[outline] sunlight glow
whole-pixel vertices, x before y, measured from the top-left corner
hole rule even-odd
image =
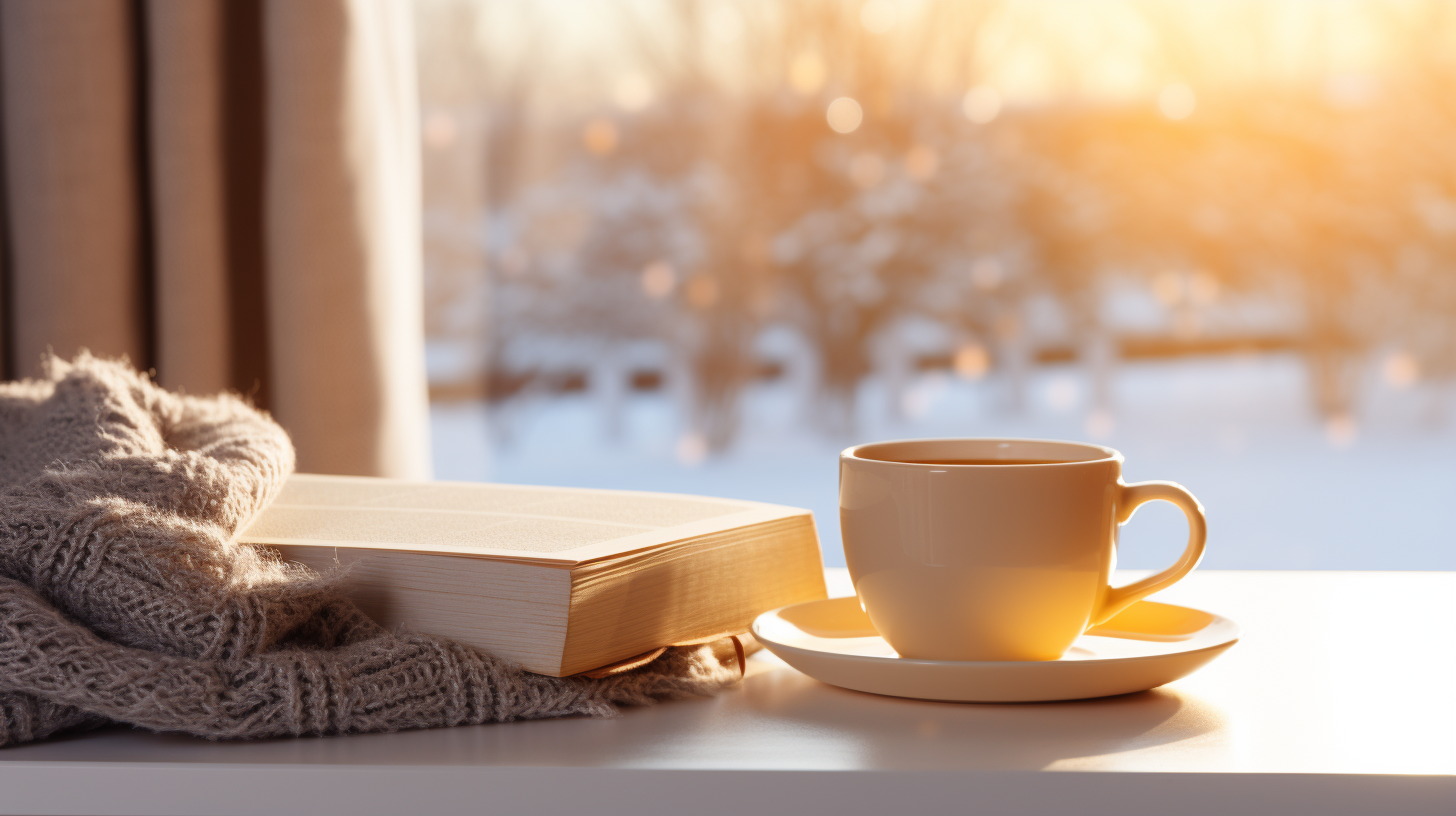
[[[841,97],[831,102],[827,109],[826,118],[829,125],[835,132],[843,134],[851,133],[859,128],[863,120],[863,110],[860,104],[855,99],[848,97]]]
[[[632,72],[619,77],[613,87],[613,98],[619,107],[628,112],[636,112],[644,109],[650,105],[655,95],[651,84],[645,76],[637,72]]]
[[[874,34],[885,34],[895,27],[898,17],[898,8],[889,0],[869,0],[861,6],[860,15],[860,22],[866,30]]]
[[[823,60],[817,52],[809,51],[801,53],[794,58],[789,70],[789,81],[794,90],[801,95],[808,96],[820,90],[823,86],[827,77],[827,69]]]
[[[735,6],[722,4],[712,10],[706,19],[709,32],[714,39],[722,43],[733,43],[738,41],[744,33],[745,23],[741,12]]]

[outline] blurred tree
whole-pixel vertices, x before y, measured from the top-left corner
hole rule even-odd
[[[570,337],[594,354],[641,340],[664,348],[688,413],[687,431],[711,451],[725,448],[738,430],[742,391],[759,374],[754,345],[767,328],[790,326],[816,348],[821,429],[852,430],[860,384],[874,371],[876,346],[912,319],[946,327],[951,361],[965,377],[1003,370],[1015,405],[1040,348],[1026,317],[1029,303],[1054,302],[1067,320],[1067,342],[1094,374],[1093,408],[1109,411],[1120,340],[1106,313],[1115,288],[1129,283],[1153,292],[1170,317],[1164,346],[1188,351],[1212,348],[1204,317],[1237,298],[1289,308],[1277,340],[1299,350],[1309,370],[1312,404],[1327,419],[1354,415],[1360,378],[1375,351],[1399,351],[1401,376],[1455,379],[1456,154],[1448,148],[1456,128],[1456,13],[1440,2],[1322,4],[1154,2],[1105,3],[1079,17],[1096,31],[1073,31],[1055,9],[1027,3],[684,0],[612,4],[620,52],[571,76],[599,81],[595,92],[543,76],[543,50],[560,39],[525,25],[527,43],[484,69],[492,101],[486,169],[461,174],[488,177],[498,286],[494,330],[507,369],[548,366],[524,351]],[[1382,30],[1392,61],[1346,71],[1334,24]],[[1106,65],[1130,66],[1130,82],[1101,71]]]

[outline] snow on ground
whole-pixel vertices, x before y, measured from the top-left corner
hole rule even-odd
[[[1370,379],[1356,421],[1326,426],[1312,415],[1301,363],[1291,355],[1126,363],[1116,377],[1112,415],[1099,417],[1087,404],[1089,384],[1079,366],[1047,366],[1033,375],[1027,409],[1019,415],[1005,409],[1005,387],[994,378],[971,384],[937,372],[920,376],[903,399],[897,420],[882,387],[867,382],[860,397],[860,428],[853,439],[833,439],[818,430],[786,386],[771,383],[756,387],[746,397],[744,432],[727,454],[697,461],[692,445],[681,445],[682,422],[665,394],[634,395],[627,403],[624,430],[615,442],[606,436],[604,414],[589,395],[567,395],[516,408],[508,443],[493,442],[482,403],[437,404],[432,409],[435,472],[438,479],[667,491],[760,500],[809,508],[815,513],[827,565],[843,566],[837,507],[837,453],[852,443],[897,438],[943,436],[1000,436],[1095,439],[1126,454],[1126,480],[1165,479],[1181,482],[1200,498],[1209,513],[1210,537],[1204,567],[1250,569],[1456,569],[1456,533],[1448,526],[1456,494],[1456,430],[1441,423],[1440,396],[1419,386],[1399,392]],[[1170,564],[1181,550],[1187,529],[1180,512],[1166,503],[1147,504],[1123,530],[1120,567],[1153,568]]]

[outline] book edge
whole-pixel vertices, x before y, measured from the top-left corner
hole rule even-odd
[[[467,546],[429,547],[403,542],[367,542],[344,540],[300,539],[249,535],[247,528],[238,534],[238,542],[268,546],[302,546],[368,549],[487,559],[565,568],[573,568],[635,553],[687,543],[708,535],[752,526],[777,519],[805,515],[812,517],[811,511],[785,506],[755,503],[755,507],[747,508],[740,512],[629,535],[606,541],[549,554],[531,554],[527,551]],[[633,493],[633,491],[614,491],[618,493]],[[589,524],[591,519],[580,519]]]
[[[592,601],[586,591],[606,578],[631,572],[618,565],[597,562],[572,569],[566,632],[562,649],[561,671],[567,675],[586,671],[641,652],[637,647],[644,643],[617,649],[625,654],[602,662],[594,658],[584,660],[575,656],[581,652],[573,638],[585,606],[589,607]],[[750,541],[719,541],[720,546],[746,546],[757,543],[766,543],[779,537],[801,539],[803,552],[798,555],[808,560],[812,551],[814,567],[805,572],[805,577],[816,576],[818,583],[801,596],[784,601],[788,603],[827,597],[827,589],[824,578],[822,548],[812,513],[806,512],[803,526],[795,525],[778,532],[766,528]],[[623,561],[653,558],[657,553],[638,553],[624,554]],[[730,632],[693,632],[682,637],[689,640],[716,634],[737,634]],[[775,521],[790,521],[794,515],[765,520],[756,526],[769,527]],[[708,537],[692,542],[710,549],[715,542]],[[750,533],[751,526],[723,532]],[[669,643],[656,643],[646,648],[673,645]],[[665,561],[655,566],[667,566]],[[815,583],[812,577],[808,583]]]

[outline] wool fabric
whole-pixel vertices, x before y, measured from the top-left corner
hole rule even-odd
[[[197,397],[167,392],[123,363],[82,355],[70,362],[51,358],[42,378],[0,385],[0,746],[37,740],[59,732],[116,723],[212,738],[257,738],[383,731],[578,715],[609,715],[619,706],[714,692],[738,678],[708,647],[672,649],[642,668],[604,679],[534,675],[503,659],[427,634],[385,631],[344,596],[336,576],[320,576],[235,537],[275,496],[294,466],[294,450],[282,427],[235,396]]]

